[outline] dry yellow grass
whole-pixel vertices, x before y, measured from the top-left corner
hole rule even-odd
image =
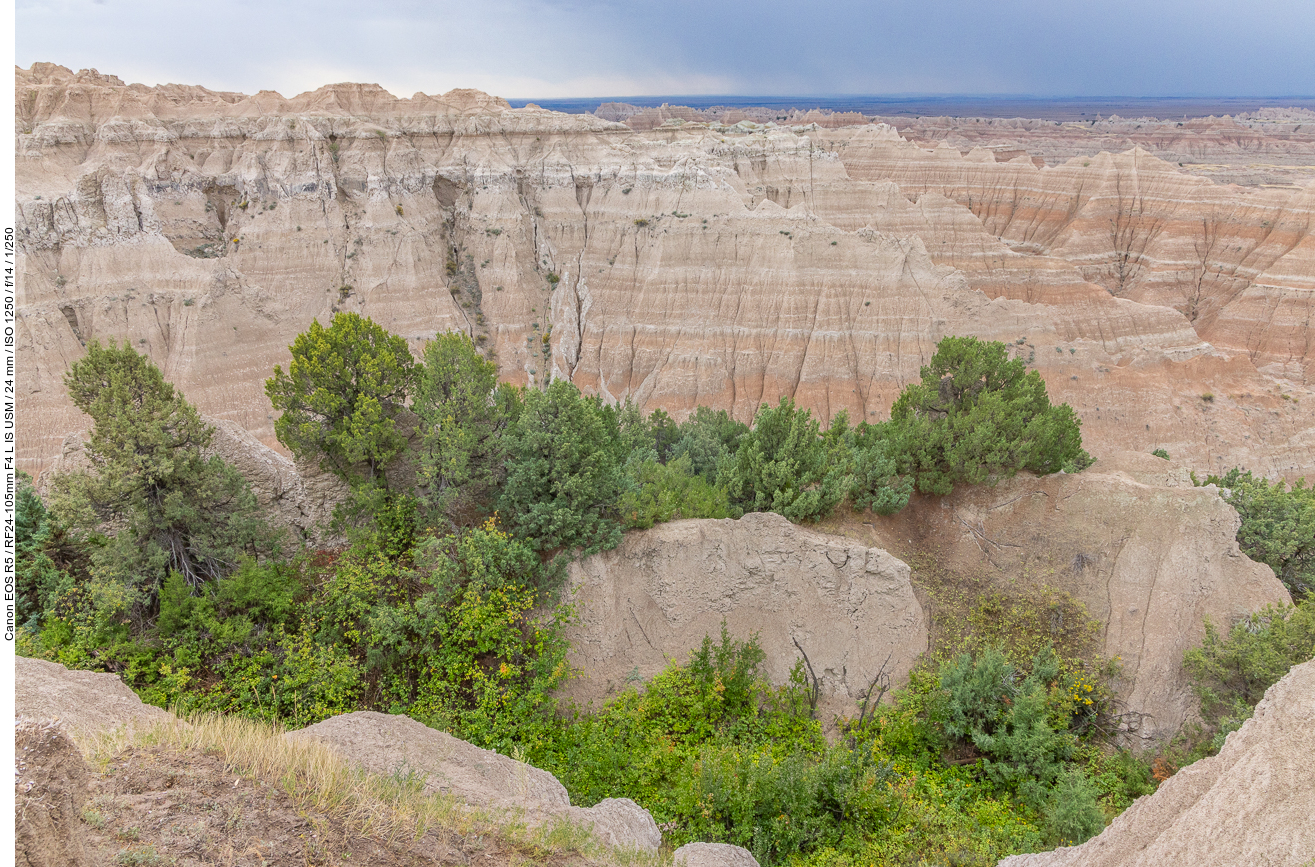
[[[307,807],[336,819],[354,832],[384,840],[417,839],[430,830],[440,830],[466,837],[488,837],[524,856],[527,863],[572,856],[589,864],[660,865],[670,860],[641,853],[613,849],[598,842],[587,829],[559,820],[530,827],[521,816],[476,809],[451,797],[424,792],[424,780],[414,774],[383,776],[354,769],[340,756],[318,741],[284,738],[282,728],[244,718],[215,715],[197,715],[185,720],[177,717],[149,728],[74,735],[75,741],[89,763],[103,769],[116,754],[129,747],[198,751],[218,756],[234,774],[274,785]]]

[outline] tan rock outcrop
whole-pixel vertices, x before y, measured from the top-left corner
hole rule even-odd
[[[1113,686],[1138,735],[1147,744],[1172,737],[1194,715],[1196,704],[1182,666],[1183,654],[1202,641],[1206,617],[1223,628],[1267,604],[1290,603],[1290,596],[1269,568],[1242,555],[1235,539],[1239,519],[1214,488],[1193,488],[1185,467],[1146,454],[1119,453],[1078,474],[1037,477],[1025,473],[994,486],[960,486],[950,497],[914,497],[906,510],[890,518],[838,516],[822,526],[906,557],[934,551],[938,566],[978,580],[984,588],[1050,588],[1071,594],[1101,626],[1100,649],[1107,658],[1120,660],[1121,673]]]
[[[552,774],[468,743],[403,716],[363,711],[338,716],[283,736],[292,739],[312,739],[325,743],[350,763],[375,774],[415,773],[424,778],[426,791],[449,795],[468,805],[503,813],[508,818],[520,817],[531,826],[558,819],[593,829],[596,839],[607,845],[656,853],[662,838],[650,814],[629,799],[607,799],[590,808],[572,807],[566,790]]]
[[[90,867],[93,863],[83,838],[81,811],[88,797],[89,774],[82,755],[56,722],[19,721],[15,735],[15,853],[15,862],[18,867]]]
[[[1219,755],[1193,763],[1164,782],[1155,793],[1139,799],[1098,836],[1081,845],[1038,854],[1015,856],[1001,860],[1000,867],[1154,867],[1167,864],[1208,865],[1215,867],[1303,867],[1315,856],[1315,824],[1310,820],[1315,807],[1315,778],[1307,761],[1315,748],[1315,663],[1298,665],[1268,691],[1250,719],[1228,737]]]
[[[84,426],[59,380],[90,339],[130,339],[205,413],[235,422],[274,449],[273,417],[262,386],[296,334],[339,309],[363,312],[419,348],[435,332],[455,327],[476,335],[513,382],[568,375],[586,389],[683,414],[700,402],[749,418],[759,404],[787,394],[823,417],[880,418],[947,333],[1009,341],[1081,415],[1090,451],[1163,446],[1199,467],[1243,465],[1269,474],[1315,473],[1315,395],[1307,379],[1311,202],[1302,190],[1228,188],[1188,174],[1144,151],[1084,158],[1041,169],[1023,155],[998,163],[996,149],[922,148],[883,126],[664,125],[645,133],[592,116],[523,109],[470,90],[398,100],[374,85],[335,84],[290,99],[267,91],[250,97],[191,87],[126,85],[111,76],[41,64],[16,72],[20,392],[20,466],[37,474],[58,456],[65,434]]]
[[[35,721],[57,720],[73,737],[89,736],[121,729],[141,731],[175,719],[167,711],[145,704],[117,675],[69,669],[58,663],[20,656],[16,658],[15,709],[17,718]]]
[[[743,640],[755,632],[766,655],[762,671],[775,684],[785,683],[803,648],[821,682],[821,710],[826,714],[855,715],[863,693],[883,669],[893,683],[901,682],[927,645],[927,623],[909,580],[909,567],[884,551],[807,530],[771,513],[757,513],[735,520],[684,520],[629,534],[618,548],[571,565],[570,589],[580,619],[567,629],[571,645],[569,661],[580,673],[562,692],[579,701],[602,700],[639,679],[650,679],[674,660],[683,663],[708,635],[717,641],[723,620],[733,637]]]
[[[673,864],[677,867],[759,867],[759,863],[749,851],[741,847],[728,844],[708,843],[690,843],[678,848],[673,855]]]

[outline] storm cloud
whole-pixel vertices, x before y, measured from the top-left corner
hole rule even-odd
[[[881,2],[770,0],[748,3],[697,0],[639,3],[616,0],[525,0],[350,2],[214,2],[150,0],[18,0],[16,60],[22,66],[49,60],[75,69],[88,67],[146,84],[177,82],[247,92],[273,88],[289,96],[336,81],[375,81],[399,96],[471,86],[512,98],[665,94],[1028,94],[1040,96],[1291,96],[1315,94],[1315,4],[1308,0],[942,0],[888,0]]]

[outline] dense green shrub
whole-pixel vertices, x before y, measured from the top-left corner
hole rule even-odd
[[[527,391],[521,413],[506,435],[511,462],[499,506],[512,528],[539,551],[574,550],[587,554],[613,547],[621,541],[618,502],[625,485],[621,439],[612,413],[604,412],[598,401],[585,398],[571,382],[557,379],[543,392]]]
[[[1076,738],[1068,732],[1068,719],[1057,729],[1053,723],[1052,686],[1060,683],[1061,661],[1048,647],[1031,659],[1031,671],[1024,675],[993,646],[975,657],[966,653],[940,666],[940,681],[948,696],[944,730],[950,736],[972,745],[986,756],[985,771],[995,782],[1011,785],[1026,784],[1023,793],[1035,800],[1036,784],[1052,786],[1076,747]]]
[[[850,483],[843,466],[835,466],[816,421],[807,410],[796,408],[792,400],[783,397],[775,408],[764,403],[755,417],[753,427],[742,439],[733,459],[724,466],[721,476],[732,504],[743,511],[773,511],[795,522],[816,521],[830,513],[847,492]]]
[[[1289,489],[1282,479],[1271,484],[1264,479],[1254,477],[1251,472],[1235,468],[1221,476],[1209,475],[1203,484],[1214,484],[1220,487],[1221,496],[1235,508],[1242,520],[1236,537],[1240,547],[1251,558],[1270,566],[1295,599],[1301,599],[1315,587],[1315,487],[1306,487],[1303,479]]]
[[[888,424],[874,425],[862,421],[852,434],[850,472],[852,479],[849,495],[853,506],[858,509],[869,509],[879,515],[892,515],[905,507],[913,490],[913,477],[899,475],[899,467],[890,442],[890,428]]]
[[[702,477],[693,472],[689,453],[685,453],[664,465],[656,460],[646,460],[633,469],[634,486],[620,497],[620,510],[624,526],[628,529],[645,529],[659,523],[681,518],[725,518],[730,516],[730,508],[725,490],[710,484]]]
[[[1224,737],[1243,723],[1267,690],[1294,666],[1315,658],[1315,605],[1309,595],[1296,607],[1270,606],[1234,624],[1225,638],[1214,623],[1207,620],[1203,646],[1187,651],[1183,663],[1192,678],[1194,689],[1201,701],[1201,710],[1214,738],[1213,751],[1221,747]]]
[[[929,365],[921,369],[921,382],[905,388],[892,408],[890,442],[900,472],[912,474],[919,492],[947,495],[956,483],[987,484],[1025,468],[1040,475],[1066,469],[1080,469],[1091,462],[1081,446],[1080,422],[1067,403],[1052,407],[1039,372],[1026,370],[1023,360],[1008,358],[1006,345],[967,337],[942,338]]]
[[[60,593],[71,586],[72,580],[66,572],[58,567],[49,549],[57,526],[33,487],[31,477],[22,471],[17,476],[17,490],[15,508],[15,602],[17,622],[31,629],[37,629],[44,614],[52,606]]]
[[[1105,828],[1105,817],[1099,803],[1097,790],[1080,770],[1070,769],[1062,773],[1046,798],[1043,827],[1048,841],[1053,846],[1076,846],[1099,833]]]

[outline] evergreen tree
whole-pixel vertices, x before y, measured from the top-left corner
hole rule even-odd
[[[51,517],[33,487],[31,477],[21,471],[18,475],[15,524],[16,582],[16,615],[19,623],[30,628],[38,626],[42,615],[52,604],[58,593],[72,582],[67,574],[57,566],[47,549],[52,537]]]
[[[1028,372],[1020,359],[1009,360],[1004,343],[983,341],[970,337],[944,337],[929,365],[921,369],[921,382],[907,387],[893,406],[891,416],[891,448],[902,473],[911,473],[920,492],[947,495],[958,481],[975,484],[993,482],[1022,468],[1040,474],[1085,467],[1091,460],[1081,448],[1080,422],[1069,405],[1051,406],[1041,375],[1035,371]]]
[[[623,446],[612,413],[605,412],[597,401],[583,397],[575,386],[567,380],[554,380],[544,392],[528,390],[520,416],[509,431],[508,444],[511,461],[499,508],[513,528],[538,550],[579,549],[584,555],[615,546],[621,539],[617,505],[626,484],[621,468]]]
[[[505,431],[519,413],[520,397],[515,386],[498,385],[496,365],[480,356],[473,342],[464,333],[452,332],[439,335],[426,346],[413,409],[421,421],[421,440],[417,478],[424,502],[458,524],[472,525],[488,512],[505,476],[506,450]]]
[[[773,511],[795,522],[816,521],[830,513],[843,497],[850,484],[842,466],[833,461],[834,445],[823,438],[818,423],[807,410],[796,408],[792,400],[782,397],[776,408],[763,404],[755,418],[753,427],[741,442],[733,460],[724,465],[723,476],[731,503],[746,511]],[[837,435],[842,443],[844,436],[841,430]]]
[[[679,438],[672,447],[667,460],[673,460],[688,454],[693,472],[710,484],[716,484],[722,467],[737,452],[741,439],[750,431],[748,426],[731,418],[725,410],[714,411],[705,406],[697,406],[693,414],[679,427]]]
[[[385,330],[369,319],[352,313],[337,313],[327,330],[316,321],[291,346],[292,361],[287,372],[276,366],[273,377],[266,381],[265,390],[275,409],[283,412],[275,424],[276,437],[298,457],[318,460],[321,467],[355,486],[376,486],[388,491],[387,470],[406,448],[408,440],[398,423],[418,374],[405,340]]]
[[[91,555],[93,576],[127,591],[118,601],[139,613],[153,605],[159,587],[170,570],[179,573],[193,589],[234,569],[242,555],[268,550],[274,541],[245,479],[219,456],[204,456],[214,432],[150,361],[127,345],[103,347],[93,340],[85,357],[73,365],[65,379],[73,403],[93,418],[94,426],[85,453],[91,469],[59,475],[54,481],[56,515],[72,530],[94,535],[103,532],[112,536],[111,542]]]

